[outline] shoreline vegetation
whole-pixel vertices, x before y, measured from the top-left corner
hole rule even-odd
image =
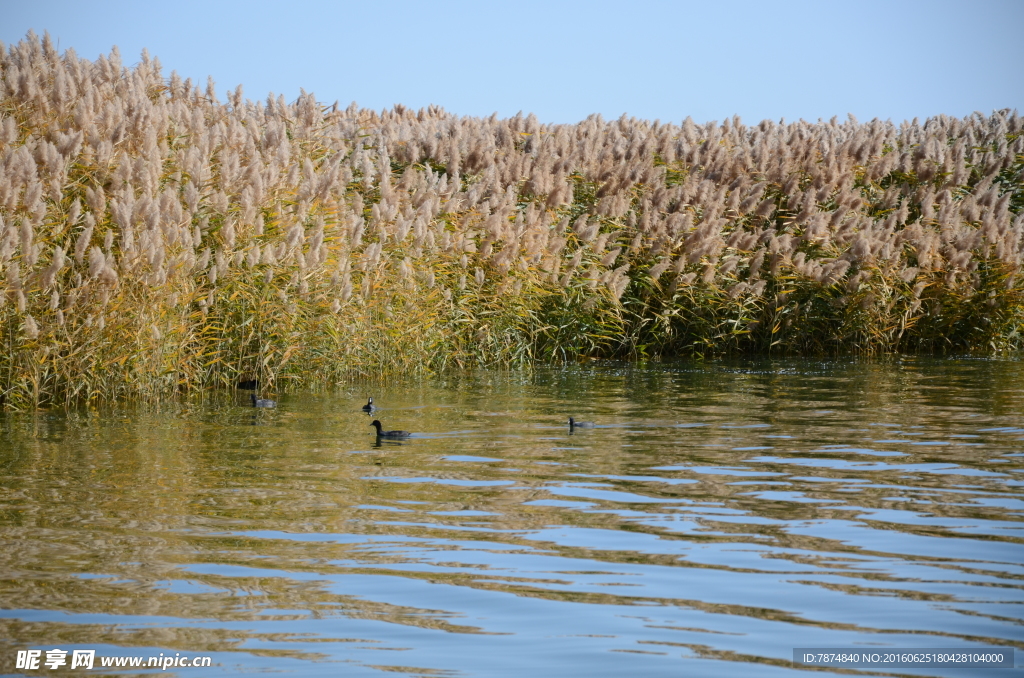
[[[481,365],[518,365],[592,357],[638,359],[679,356],[1004,352],[1021,349],[1024,318],[1024,122],[1015,110],[908,122],[792,122],[676,124],[592,116],[577,124],[545,125],[529,114],[505,119],[454,116],[437,107],[378,111],[322,105],[311,95],[250,102],[239,87],[219,99],[212,81],[203,86],[169,75],[148,55],[126,68],[116,50],[92,63],[33,35],[0,50],[0,393],[6,408],[56,406],[97,399],[162,397],[258,379],[265,390],[322,389],[349,379]]]

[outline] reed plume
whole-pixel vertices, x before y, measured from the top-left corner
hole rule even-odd
[[[1015,110],[897,123],[877,120],[743,124],[738,118],[699,125],[688,118],[679,125],[594,115],[575,125],[545,125],[529,114],[503,119],[454,116],[437,107],[376,111],[322,106],[312,94],[250,102],[238,88],[219,100],[215,85],[166,75],[149,55],[127,68],[116,50],[91,62],[31,34],[17,44],[0,48],[0,390],[9,408],[118,397],[158,397],[254,379],[279,388],[320,388],[357,376],[482,364],[507,364],[597,356],[715,355],[733,352],[815,353],[911,351],[998,351],[1020,349],[1024,314],[1024,124]]]

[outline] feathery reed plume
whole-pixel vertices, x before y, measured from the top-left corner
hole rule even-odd
[[[316,388],[360,375],[598,356],[673,354],[1007,350],[1021,348],[1024,309],[1024,123],[1015,111],[902,123],[845,121],[743,124],[737,119],[703,125],[591,117],[576,125],[544,125],[533,116],[462,118],[438,109],[376,111],[320,107],[313,96],[246,101],[239,87],[219,102],[212,80],[203,88],[172,73],[166,80],[155,59],[125,69],[117,52],[93,62],[47,48],[32,34],[16,46],[0,47],[0,328],[7,348],[0,355],[0,391],[8,408],[67,403],[83,397],[163,396],[256,378],[264,384]]]

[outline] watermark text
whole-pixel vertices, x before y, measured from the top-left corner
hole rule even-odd
[[[164,670],[171,668],[194,668],[211,667],[213,657],[183,654],[179,652],[172,654],[159,653],[155,656],[96,656],[96,650],[66,650],[55,648],[50,650],[21,650],[17,652],[16,669],[32,671],[63,668],[78,669],[92,669],[96,666],[107,668],[157,668]]]

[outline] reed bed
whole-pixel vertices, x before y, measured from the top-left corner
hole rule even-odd
[[[322,105],[311,95],[250,102],[239,88],[219,98],[212,80],[203,87],[163,71],[149,55],[127,68],[116,50],[91,62],[31,34],[17,45],[0,47],[0,392],[6,406],[18,408],[122,397],[156,398],[258,378],[267,389],[321,388],[352,378],[485,364],[504,365],[598,357],[708,356],[742,352],[799,354],[1007,351],[1021,348],[1024,236],[1024,125],[1015,110],[895,124],[881,120],[742,124],[739,118],[700,125],[593,116],[575,125],[545,125],[531,115],[502,119],[453,116],[440,108],[373,110]]]

